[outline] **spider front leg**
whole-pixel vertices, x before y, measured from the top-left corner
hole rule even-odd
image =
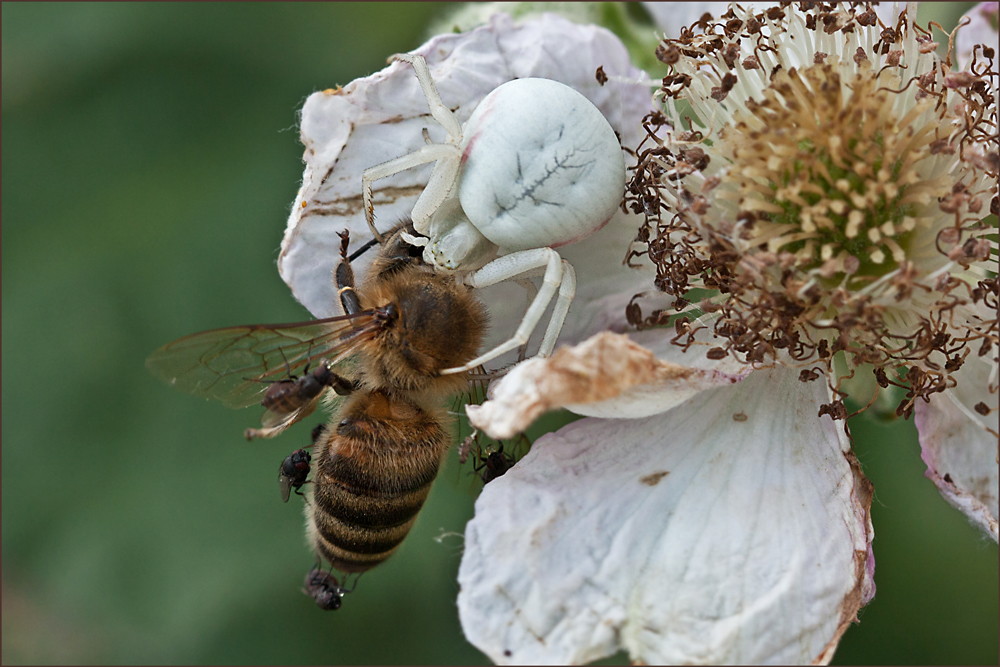
[[[466,277],[463,283],[475,288],[479,288],[530,275],[544,268],[542,287],[538,291],[513,336],[508,340],[460,367],[445,369],[442,375],[465,372],[520,346],[525,345],[558,288],[558,299],[539,351],[539,356],[547,356],[554,347],[570,304],[575,294],[575,273],[569,263],[562,260],[557,252],[550,248],[537,248],[512,253],[494,260]]]
[[[374,206],[372,200],[372,182],[426,163],[437,162],[427,185],[418,198],[411,215],[416,229],[422,233],[427,227],[427,222],[433,212],[445,199],[457,179],[460,164],[461,152],[458,146],[447,144],[431,144],[423,147],[414,152],[369,168],[364,170],[362,177],[363,204],[367,223],[373,234],[382,243],[382,237],[374,225]],[[418,214],[420,218],[420,225],[417,224]]]
[[[427,67],[425,59],[419,55],[406,53],[394,54],[390,59],[409,63],[413,68],[433,118],[447,131],[449,143],[459,144],[462,140],[462,130],[461,125],[453,113],[442,101]]]
[[[411,215],[415,229],[422,234],[426,234],[430,218],[455,188],[461,164],[462,127],[452,111],[442,101],[422,56],[410,54],[396,54],[390,59],[409,63],[413,68],[432,116],[447,132],[446,141],[440,144],[431,144],[425,127],[423,134],[427,144],[414,152],[367,169],[363,173],[363,197],[366,220],[375,237],[381,241],[381,236],[374,225],[374,213],[372,201],[372,181],[433,161],[437,163],[426,186],[414,205]]]

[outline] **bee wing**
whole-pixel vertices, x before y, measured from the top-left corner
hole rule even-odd
[[[210,330],[180,338],[156,350],[146,361],[147,368],[157,377],[181,391],[202,397],[220,400],[228,407],[241,408],[259,402],[270,381],[285,379],[320,359],[327,359],[331,365],[354,352],[361,343],[371,338],[381,325],[371,310],[355,314],[302,323],[269,325],[251,325]]]
[[[265,411],[261,421],[263,428],[259,429],[251,429],[255,437],[270,438],[280,433],[290,426],[313,413],[327,390],[323,391],[318,396],[294,411],[287,413],[280,413],[269,410]]]

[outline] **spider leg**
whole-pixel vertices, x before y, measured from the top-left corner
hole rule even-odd
[[[530,274],[544,266],[542,286],[533,299],[516,331],[511,338],[462,366],[443,370],[441,375],[464,372],[476,367],[526,343],[562,281],[564,274],[564,263],[557,252],[550,248],[536,248],[512,253],[494,260],[466,277],[463,283],[475,288],[484,287]],[[561,290],[555,315],[559,315],[559,321],[549,326],[543,343],[553,347],[561,327],[563,318],[575,291],[575,277],[571,277],[571,285],[569,290]]]
[[[575,271],[569,262],[562,260],[563,270],[562,278],[556,302],[545,334],[538,351],[537,356],[546,357],[552,353],[572,301],[575,295],[576,285]]]
[[[440,161],[431,176],[431,180],[418,199],[416,207],[428,197],[431,182],[446,180],[447,174],[440,173],[453,170],[447,190],[441,194],[439,203],[444,200],[454,181],[459,167],[460,148],[449,144],[433,144],[424,146],[414,152],[388,161],[364,170],[362,177],[362,188],[363,202],[366,220],[373,234],[381,243],[383,238],[374,225],[374,207],[372,201],[372,183],[376,180],[387,177],[417,166],[431,162]],[[442,168],[444,162],[446,167]]]
[[[453,151],[449,156],[439,159],[424,189],[419,196],[411,212],[414,229],[421,234],[428,235],[431,216],[438,210],[457,184],[459,171],[461,166],[461,151],[458,147],[447,144],[437,144],[436,147]]]
[[[462,131],[461,126],[454,114],[442,101],[427,67],[425,60],[422,56],[408,53],[403,53],[392,56],[392,60],[397,60],[409,63],[413,68],[433,118],[445,129],[448,134],[449,141],[455,144],[460,144],[462,140]]]
[[[515,282],[526,290],[527,299],[526,308],[531,306],[530,305],[537,294],[537,289],[534,284],[526,278],[525,278],[515,280]],[[527,347],[527,343],[523,344],[518,351],[518,362],[523,361],[526,357]]]

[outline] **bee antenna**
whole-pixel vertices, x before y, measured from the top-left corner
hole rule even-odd
[[[380,243],[379,238],[373,238],[364,244],[357,250],[348,257],[348,261],[352,262],[362,255],[370,249]]]

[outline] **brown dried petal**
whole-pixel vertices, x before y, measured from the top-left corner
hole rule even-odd
[[[466,406],[471,423],[495,438],[507,438],[525,430],[537,417],[550,410],[570,406],[574,411],[589,414],[600,414],[604,402],[616,401],[608,416],[629,417],[647,416],[673,407],[706,388],[738,382],[743,376],[683,366],[659,359],[650,351],[621,334],[602,332],[575,346],[561,348],[549,359],[531,359],[520,364],[491,388],[489,400],[480,406]]]

